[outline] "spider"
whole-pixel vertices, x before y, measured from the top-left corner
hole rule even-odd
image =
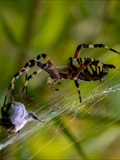
[[[103,44],[79,44],[75,52],[74,57],[70,57],[68,61],[68,66],[61,66],[57,67],[51,59],[45,54],[41,54],[37,56],[34,60],[29,60],[20,71],[16,73],[12,79],[5,96],[4,103],[3,107],[1,109],[2,117],[0,120],[0,125],[4,127],[9,133],[17,133],[29,120],[33,119],[37,120],[41,122],[45,122],[41,120],[33,113],[29,112],[26,111],[25,107],[22,103],[14,101],[14,84],[19,77],[25,72],[26,74],[26,78],[22,92],[21,90],[19,101],[21,101],[22,96],[25,89],[27,93],[27,86],[29,81],[43,70],[44,70],[50,74],[50,76],[47,81],[48,86],[55,90],[58,90],[54,85],[60,84],[59,80],[65,80],[67,79],[74,80],[76,86],[78,90],[78,93],[80,102],[82,102],[81,94],[80,93],[80,89],[78,81],[80,80],[87,81],[100,81],[100,82],[107,76],[109,68],[114,69],[120,70],[120,68],[117,67],[111,64],[103,64],[105,63],[99,61],[92,58],[78,58],[79,55],[82,48],[105,48],[114,52],[118,54],[120,54],[120,52],[114,50]],[[12,87],[12,102],[6,104],[6,101],[9,91]],[[28,76],[28,72],[34,65],[36,65],[40,68],[38,70],[33,72],[32,74]],[[40,58],[44,58],[47,62],[43,64],[39,61]]]
[[[20,129],[24,127],[24,126],[28,121],[33,120],[31,119],[37,120],[41,122],[46,122],[44,121],[39,119],[35,114],[31,112],[27,112],[25,106],[21,103],[12,101],[12,102],[9,103],[1,108],[2,118],[0,120],[0,126],[4,126],[2,127],[9,133],[19,133]]]
[[[60,80],[65,80],[67,79],[74,80],[76,86],[78,90],[78,92],[79,98],[81,103],[82,101],[81,95],[80,93],[80,89],[78,81],[80,80],[87,81],[97,81],[97,80],[101,82],[107,75],[108,74],[108,70],[109,68],[113,69],[112,68],[119,70],[120,70],[120,68],[117,67],[111,64],[104,64],[104,63],[99,61],[92,58],[78,58],[79,55],[82,48],[105,48],[114,52],[118,54],[120,54],[120,52],[117,51],[103,44],[79,44],[75,52],[74,57],[70,57],[68,61],[68,66],[61,66],[57,67],[51,59],[45,54],[39,54],[33,61],[33,59],[28,61],[20,71],[16,73],[12,79],[7,91],[6,94],[4,101],[4,105],[2,106],[5,106],[6,101],[10,88],[12,88],[12,101],[14,101],[14,84],[19,77],[25,72],[26,74],[26,80],[24,84],[24,86],[21,92],[19,101],[21,101],[22,96],[25,89],[27,90],[27,86],[29,81],[30,80],[35,76],[41,72],[43,70],[44,70],[50,74],[50,76],[47,81],[47,85],[53,89],[58,91],[58,90],[54,85],[59,84],[61,83],[57,81]],[[40,68],[38,70],[33,72],[34,73],[28,76],[28,72],[34,65],[36,65]],[[43,63],[39,62],[40,58],[44,58],[46,62],[47,63],[41,64]]]
[[[68,66],[61,66],[57,67],[54,63],[46,54],[42,54],[38,55],[36,59],[39,60],[42,56],[46,61],[46,67],[43,69],[46,71],[50,74],[50,76],[47,80],[47,85],[53,89],[58,91],[58,90],[55,86],[55,85],[60,84],[59,80],[65,80],[67,79],[74,80],[75,86],[77,87],[80,103],[82,102],[81,94],[80,91],[79,80],[88,81],[97,81],[102,82],[107,75],[108,74],[108,70],[109,68],[112,69],[120,70],[120,68],[117,67],[111,64],[105,64],[102,62],[98,60],[91,58],[78,58],[79,55],[82,48],[104,48],[109,50],[118,54],[120,54],[120,52],[117,51],[103,44],[79,44],[75,52],[74,57],[70,57],[68,61]],[[27,77],[20,95],[20,99],[18,100],[21,100],[24,90],[26,89],[29,81],[30,80],[36,75],[40,72],[36,71],[34,73],[28,76]],[[38,67],[42,67],[42,63],[39,63]]]

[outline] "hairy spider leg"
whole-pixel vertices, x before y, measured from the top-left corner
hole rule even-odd
[[[46,54],[40,54],[33,60],[37,61],[41,59],[40,58],[46,59],[45,60],[47,63],[48,67],[45,67],[44,70],[50,74],[52,78],[58,78],[56,79],[60,78],[60,76],[55,64],[54,63]],[[39,62],[38,65],[40,67],[42,67],[42,63]],[[28,70],[26,73],[26,79],[24,80],[27,80],[28,74]],[[27,94],[27,86],[25,87],[26,91],[26,96]]]
[[[23,93],[24,93],[24,91],[26,88],[28,84],[29,80],[30,80],[36,76],[38,74],[44,69],[47,67],[47,63],[44,64],[40,67],[42,68],[40,68],[32,73],[32,74],[28,76],[25,82],[21,92],[20,95],[19,101],[21,101]],[[37,65],[40,66],[38,64],[41,62],[38,62]]]
[[[120,52],[117,51],[111,48],[110,48],[107,46],[103,44],[82,44],[78,45],[78,46],[75,52],[74,57],[74,58],[78,58],[79,55],[82,48],[105,48],[109,50],[118,54],[120,54]]]
[[[25,80],[26,81],[28,77],[28,71],[26,71]],[[28,94],[27,87],[26,88],[26,96]]]
[[[19,77],[25,72],[28,72],[31,68],[37,64],[37,61],[35,60],[31,60],[29,61],[28,61],[20,71],[16,73],[12,79],[7,91],[5,97],[4,101],[4,105],[2,106],[6,106],[5,105],[7,98],[9,92],[12,86],[12,101],[14,101],[14,84]]]
[[[120,70],[120,68],[111,64],[103,64],[103,67],[113,69]]]
[[[42,67],[43,64],[36,59],[35,59],[32,61],[36,61],[36,65],[39,67]],[[25,80],[26,82],[28,75],[28,71],[26,71]],[[26,96],[28,94],[27,87],[25,88],[26,90]]]
[[[36,58],[36,60],[39,60],[41,57],[44,58],[48,65],[49,70],[51,70],[51,71],[54,75],[55,77],[59,79],[60,77],[60,76],[55,64],[54,63],[46,54],[39,54]]]
[[[79,97],[80,103],[82,103],[82,99],[80,91],[80,86],[78,81],[78,77],[82,70],[88,65],[92,63],[92,61],[91,60],[87,60],[75,71],[73,76],[74,76],[73,80],[74,80],[75,85],[77,88]],[[71,72],[71,74],[72,74],[72,73]]]
[[[39,54],[34,60],[38,61],[39,59],[40,61],[40,57],[41,58],[45,59],[46,63],[47,61],[48,67],[45,67],[44,70],[50,74],[52,78],[58,78],[56,79],[60,78],[60,76],[55,64],[54,63],[46,54]],[[38,66],[41,67],[42,67],[42,63],[39,63]],[[28,74],[26,71],[26,78],[25,81],[27,78]],[[27,87],[25,88],[26,90],[26,96],[27,94]],[[56,90],[59,90],[55,88],[56,87],[50,87],[53,88]],[[59,84],[61,83],[56,83]]]

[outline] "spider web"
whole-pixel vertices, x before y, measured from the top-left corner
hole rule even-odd
[[[49,157],[54,159],[58,158],[62,154],[68,154],[68,150],[72,150],[73,153],[72,158],[77,158],[81,155],[72,149],[76,150],[75,149],[75,142],[81,142],[82,146],[88,155],[95,151],[99,151],[99,148],[102,148],[103,146],[99,141],[93,142],[95,146],[97,145],[98,147],[91,147],[90,144],[91,140],[108,128],[111,130],[112,124],[118,124],[120,115],[120,110],[117,110],[120,102],[119,96],[120,94],[120,80],[115,81],[114,78],[119,77],[119,71],[115,75],[110,78],[108,77],[104,82],[97,84],[99,82],[80,82],[82,99],[83,101],[81,105],[79,102],[78,95],[75,87],[71,87],[64,90],[60,87],[60,91],[56,93],[56,92],[49,89],[50,88],[45,87],[49,92],[42,98],[45,100],[39,100],[36,98],[28,98],[27,96],[23,98],[23,104],[28,104],[24,106],[26,106],[27,110],[33,111],[40,119],[45,120],[45,123],[40,123],[36,121],[32,121],[27,123],[22,129],[19,134],[8,134],[1,129],[0,142],[0,157],[5,158],[6,160],[6,155],[10,155],[10,158],[14,158],[16,154],[20,154],[20,159],[24,158],[29,159],[37,159],[38,157],[42,159],[50,159],[46,157]],[[72,131],[72,136],[76,137],[76,141],[67,140],[64,142],[63,138],[65,138],[63,133],[64,127]],[[51,146],[55,143],[58,143],[58,149],[56,148],[57,153],[50,155],[48,148],[52,150]],[[110,139],[112,140],[104,142],[104,148],[108,146],[116,137]],[[63,143],[62,148],[58,138],[61,133],[61,140]],[[119,128],[116,128],[115,132],[120,133]],[[61,82],[64,83],[69,86],[69,82]],[[89,88],[89,91],[84,90],[84,88]],[[46,151],[48,155],[42,154]],[[64,126],[60,123],[64,121]],[[69,140],[71,136],[68,136]],[[62,159],[66,158],[63,156]],[[45,155],[42,157],[41,155]]]

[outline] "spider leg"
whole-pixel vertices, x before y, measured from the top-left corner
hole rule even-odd
[[[55,78],[56,77],[54,73],[50,70],[48,63],[45,63],[48,65],[43,69],[53,78]],[[41,69],[43,64],[40,62],[38,62],[37,64],[38,68],[39,66]]]
[[[38,118],[34,113],[30,112],[28,113],[28,117],[26,118],[30,119],[34,119],[39,121],[40,122],[45,123],[45,121]]]
[[[25,82],[27,80],[28,76],[28,72],[27,70],[25,77]],[[26,86],[26,96],[28,93],[27,87]]]
[[[55,68],[56,66],[52,60],[45,54],[39,54],[36,58],[36,60],[39,60],[41,57],[44,58],[47,63],[52,64]]]
[[[42,68],[37,69],[39,70],[33,72],[32,74],[28,76],[25,82],[21,92],[20,95],[19,101],[21,101],[23,93],[24,93],[24,91],[27,87],[29,80],[30,80],[36,76],[38,74],[45,68],[47,67],[47,63],[45,64],[44,64],[40,67]],[[38,63],[39,63],[39,62],[38,61]]]
[[[33,61],[35,61],[38,67],[42,67],[43,64],[41,62],[38,62],[38,60],[37,59],[34,59]],[[28,77],[28,71],[26,71],[26,75],[25,75],[25,82],[27,80],[27,77]],[[27,85],[25,89],[26,89],[26,95],[28,94],[28,91],[27,91]],[[32,61],[32,60],[31,60]]]
[[[120,70],[120,68],[115,66],[111,64],[103,64],[103,67],[113,69]]]
[[[75,52],[74,57],[74,58],[78,58],[79,55],[82,48],[105,48],[112,51],[113,52],[118,53],[116,54],[120,54],[120,52],[117,51],[111,48],[110,48],[107,46],[103,44],[82,44],[78,45],[78,46]]]
[[[47,81],[47,85],[52,89],[56,91],[59,91],[59,89],[58,89],[53,85],[55,85],[62,84],[56,80],[58,80],[59,79],[55,78],[54,79],[50,77],[48,77]]]
[[[55,64],[54,63],[46,54],[40,54],[35,58],[37,59],[33,59],[37,61],[41,59],[39,58],[44,58],[47,63],[47,67],[44,68],[45,71],[48,72],[53,79],[59,79],[60,77],[60,76]],[[48,84],[52,89],[57,90],[59,89],[56,88],[52,86],[56,84],[60,84],[61,83],[57,82],[56,83],[52,81],[53,82],[48,81],[51,83]],[[40,61],[37,65],[37,66],[42,67],[42,63]],[[27,93],[27,84],[25,90],[26,88],[26,95]],[[27,73],[26,76],[27,78]]]
[[[60,78],[60,76],[55,64],[54,63],[46,54],[39,54],[36,58],[36,60],[39,60],[41,57],[44,58],[47,63],[49,68],[53,74],[54,74],[56,78]]]
[[[74,78],[73,79],[75,83],[75,85],[77,88],[80,101],[80,103],[82,103],[82,99],[80,91],[80,86],[78,81],[78,77],[82,70],[88,65],[92,63],[92,61],[91,60],[87,60],[74,72],[73,76]]]
[[[28,61],[20,71],[16,73],[12,79],[7,91],[5,97],[4,101],[4,105],[3,105],[4,107],[7,99],[7,97],[11,88],[12,86],[12,101],[14,101],[14,84],[19,77],[25,72],[28,72],[30,69],[31,68],[36,65],[37,61],[35,60],[31,60],[29,61]]]
[[[77,87],[79,97],[80,103],[82,103],[82,99],[80,91],[80,87],[79,83],[77,79],[77,77],[74,77],[75,86]]]

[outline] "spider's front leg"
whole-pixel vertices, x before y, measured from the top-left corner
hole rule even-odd
[[[47,80],[47,85],[52,89],[58,91],[58,90],[54,85],[60,84],[60,82],[58,82],[58,78],[59,80],[61,78],[58,70],[57,69],[57,68],[53,61],[45,54],[41,54],[37,56],[36,59],[37,60],[39,60],[41,57],[44,58],[47,63],[48,67],[47,65],[47,68],[43,69],[46,71],[50,74],[51,78],[50,76]]]
[[[36,58],[36,60],[39,60],[41,57],[44,58],[48,65],[48,67],[47,71],[50,75],[51,76],[52,76],[52,78],[54,74],[54,77],[58,78],[60,78],[60,76],[55,64],[54,63],[46,54],[39,54]],[[51,74],[52,74],[52,75],[51,75]]]
[[[45,71],[49,73],[52,77],[56,77],[59,78],[60,77],[58,72],[56,68],[56,65],[54,63],[46,54],[42,53],[43,54],[39,54],[33,61],[39,62],[37,64],[38,67],[42,67],[42,63],[37,60],[40,60],[41,58],[46,59],[44,60],[48,63],[46,63],[47,65],[48,66],[44,68]],[[28,79],[28,71],[26,71],[25,82],[26,80],[26,88],[25,86],[26,92],[26,96],[27,94],[27,80],[30,81],[28,80],[32,78],[31,77],[30,75]],[[36,72],[34,72],[33,77],[36,75]],[[37,72],[38,70],[37,74],[41,71],[38,69]]]
[[[32,67],[36,65],[38,61],[34,60],[29,60],[20,71],[15,74],[12,79],[9,86],[4,99],[4,105],[2,106],[5,106],[8,94],[11,88],[12,88],[12,101],[14,101],[14,86],[16,81],[22,74],[26,72],[27,73]]]
[[[50,74],[51,78],[52,79],[47,81],[49,82],[46,84],[50,85],[48,86],[55,90],[59,90],[52,85],[60,84],[61,83],[55,81],[60,78],[59,72],[56,67],[52,60],[45,54],[41,54],[37,56],[36,59],[33,60],[37,61],[37,64],[35,64],[39,67],[40,67],[37,71],[33,72],[34,73],[28,76],[26,73],[26,80],[23,88],[20,95],[19,101],[21,101],[22,96],[25,89],[27,89],[27,86],[30,79],[31,79],[38,74],[43,70],[44,70]],[[38,61],[41,57],[45,59],[47,63],[43,64],[42,63]]]

